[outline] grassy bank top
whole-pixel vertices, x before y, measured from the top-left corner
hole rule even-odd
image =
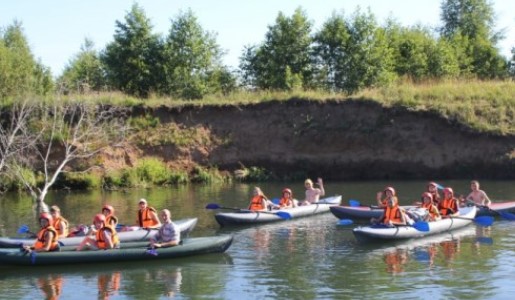
[[[414,111],[428,111],[435,112],[450,120],[457,122],[479,132],[500,135],[515,135],[515,81],[479,81],[475,80],[467,81],[461,80],[418,84],[404,83],[386,87],[367,89],[352,95],[314,91],[300,91],[280,92],[268,91],[236,92],[229,95],[214,95],[208,96],[201,100],[185,100],[153,96],[147,99],[139,99],[118,93],[107,93],[66,96],[65,100],[94,101],[116,105],[130,106],[141,105],[149,107],[168,106],[166,107],[203,106],[233,106],[250,105],[270,101],[287,101],[291,99],[299,99],[307,101],[330,101],[367,100],[375,101],[386,107],[402,107]]]

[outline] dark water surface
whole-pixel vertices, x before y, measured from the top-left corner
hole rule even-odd
[[[162,299],[171,297],[178,299],[415,299],[513,299],[515,267],[515,223],[497,218],[493,226],[486,228],[472,225],[460,230],[426,238],[398,243],[358,244],[351,232],[352,226],[336,226],[337,220],[331,213],[316,216],[252,227],[220,228],[213,218],[214,211],[203,209],[207,203],[217,203],[224,206],[243,207],[248,204],[253,185],[237,184],[224,186],[188,186],[163,189],[131,190],[124,192],[52,193],[48,197],[47,203],[60,205],[64,216],[73,224],[89,223],[105,202],[113,205],[122,224],[135,223],[138,198],[145,198],[157,209],[170,208],[174,219],[198,217],[199,221],[191,236],[207,236],[221,234],[234,234],[234,242],[226,253],[151,262],[140,262],[38,267],[0,266],[0,299],[77,299]],[[368,182],[326,182],[327,196],[342,194],[344,199],[357,199],[366,204],[372,204],[376,192],[391,184],[397,189],[401,204],[409,204],[420,197],[426,181]],[[4,194],[0,199],[0,230],[2,235],[15,236],[20,225],[27,224],[34,230],[38,229],[30,198],[17,194]],[[515,181],[481,181],[482,186],[494,201],[515,200]],[[270,198],[278,197],[285,183],[268,183],[259,185]],[[469,193],[469,181],[443,181],[439,184],[452,186],[457,193]],[[303,199],[302,181],[288,184],[298,199]]]

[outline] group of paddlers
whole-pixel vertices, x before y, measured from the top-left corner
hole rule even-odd
[[[23,249],[28,252],[38,252],[59,251],[59,239],[76,236],[85,236],[83,240],[76,249],[78,251],[85,249],[108,249],[119,248],[120,242],[118,235],[118,231],[126,231],[142,229],[150,230],[155,229],[159,231],[150,241],[149,247],[153,248],[168,247],[178,245],[180,241],[180,231],[176,224],[172,222],[170,210],[164,208],[160,213],[161,221],[157,215],[157,211],[152,207],[148,206],[147,200],[141,198],[138,203],[139,207],[137,219],[137,226],[119,226],[117,218],[113,206],[107,204],[102,207],[102,213],[96,214],[93,219],[93,226],[90,227],[82,225],[76,227],[70,230],[68,221],[61,215],[61,211],[59,207],[54,205],[50,209],[50,213],[45,212],[40,214],[39,220],[41,228],[36,235],[36,242],[32,245],[24,245]]]
[[[319,201],[320,197],[325,195],[322,178],[318,178],[317,183],[319,187],[315,188],[312,179],[306,179],[304,183],[305,189],[305,198],[302,202],[293,198],[293,194],[290,188],[283,188],[281,198],[276,201],[277,203],[268,199],[259,187],[254,187],[252,197],[248,209],[252,211],[264,211],[274,209],[281,209],[290,208],[317,203]]]
[[[455,197],[454,190],[450,187],[443,187],[434,182],[429,182],[426,191],[422,193],[421,202],[417,202],[416,205],[423,209],[425,213],[421,216],[417,215],[411,215],[403,208],[399,204],[395,189],[389,186],[377,193],[377,203],[380,208],[384,208],[383,214],[378,218],[374,218],[370,221],[374,224],[383,224],[387,226],[406,225],[413,222],[413,219],[420,219],[423,221],[436,221],[445,218],[458,215],[460,206],[472,205],[483,206],[489,206],[491,202],[486,193],[480,189],[480,184],[476,179],[471,182],[471,192],[465,197]],[[438,188],[442,189],[443,197],[439,194]]]

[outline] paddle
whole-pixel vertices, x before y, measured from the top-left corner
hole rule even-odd
[[[37,234],[31,231],[30,230],[29,226],[25,224],[24,224],[18,228],[17,233],[20,234],[24,234],[28,233],[32,235],[36,236]]]
[[[349,201],[349,205],[352,207],[357,207],[361,206],[361,205],[360,201],[359,201],[355,199],[350,199]]]
[[[338,225],[344,226],[353,224],[354,223],[353,220],[349,219],[342,219],[338,221],[337,224]]]
[[[238,211],[243,212],[249,212],[260,213],[271,214],[276,215],[285,220],[292,219],[292,217],[290,213],[282,211],[273,212],[263,211],[254,211],[243,209],[237,208],[233,208],[221,206],[215,203],[208,203],[205,208],[208,209],[226,209]]]
[[[450,218],[467,220],[471,220],[478,224],[478,225],[485,226],[490,226],[493,224],[494,220],[494,218],[490,216],[479,216],[474,218],[470,218],[457,216],[450,216]]]
[[[430,230],[428,222],[420,221],[418,221],[411,225],[411,226],[415,228],[417,230],[423,232],[429,232]]]

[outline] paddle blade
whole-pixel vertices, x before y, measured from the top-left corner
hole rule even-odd
[[[442,190],[445,188],[445,187],[437,183],[436,184],[437,189]]]
[[[17,232],[19,234],[24,234],[29,232],[29,228],[27,224],[26,226],[25,224],[21,226],[20,227]]]
[[[360,202],[360,201],[354,199],[350,199],[349,201],[349,205],[352,207],[359,207],[361,205]]]
[[[419,221],[417,222],[416,222],[411,226],[413,227],[419,231],[424,232],[429,232],[429,224],[427,222]]]
[[[493,224],[494,220],[494,218],[490,216],[479,216],[475,218],[474,217],[474,222],[482,226],[490,226]]]
[[[514,214],[507,212],[498,212],[501,217],[507,220],[514,221],[515,221],[515,214]]]
[[[292,219],[291,213],[290,215],[288,212],[279,211],[275,213],[275,214],[283,219],[287,220]]]
[[[278,198],[274,198],[270,201],[273,201],[271,202],[277,205],[279,205],[280,199]]]
[[[481,243],[479,244],[492,245],[493,243],[493,239],[490,237],[477,237],[476,240],[476,242]]]
[[[342,219],[338,221],[337,225],[339,225],[344,226],[353,224],[353,220],[349,219]]]
[[[207,204],[205,208],[208,209],[218,209],[221,207],[218,204],[214,203],[211,203]]]

